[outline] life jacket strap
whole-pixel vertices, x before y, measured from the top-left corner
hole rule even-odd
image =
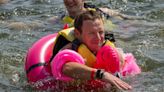
[[[108,33],[110,32],[105,31],[105,40],[108,40],[112,42],[115,42],[115,38],[113,33]]]
[[[64,37],[61,35],[60,35],[57,40],[53,49],[53,55],[51,57],[49,62],[53,61],[52,60],[62,47],[63,47],[70,42],[71,41],[69,41]]]
[[[80,41],[77,39],[76,39],[72,41],[72,50],[77,51],[79,46],[81,45],[81,41]]]

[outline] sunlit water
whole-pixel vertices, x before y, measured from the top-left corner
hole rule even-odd
[[[123,13],[130,15],[144,18],[141,20],[124,20],[110,19],[117,25],[116,27],[113,32],[114,32],[116,37],[118,46],[124,49],[125,52],[130,52],[134,54],[137,59],[137,62],[142,69],[142,73],[140,75],[130,78],[124,79],[133,86],[133,90],[129,92],[164,92],[164,31],[164,0],[92,0],[94,2],[91,3],[101,6],[106,6],[111,8],[120,10]],[[42,37],[49,34],[59,31],[61,24],[54,24],[47,22],[48,18],[59,15],[64,11],[65,11],[62,0],[12,0],[7,3],[0,5],[0,68],[0,92],[24,92],[35,91],[28,85],[25,74],[24,69],[24,58],[29,47],[36,41]],[[20,22],[28,24],[35,23],[29,27],[26,27],[14,29],[8,26],[14,22]],[[91,0],[87,0],[87,1],[91,1]]]

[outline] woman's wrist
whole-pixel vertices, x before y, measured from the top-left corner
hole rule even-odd
[[[92,69],[90,77],[91,80],[94,80],[95,78],[95,74],[97,70],[96,69]]]
[[[91,72],[90,78],[91,77],[90,79],[92,80],[97,79],[102,79],[104,76],[105,71],[102,69],[93,69]]]
[[[104,72],[106,72],[102,69],[97,69],[96,73],[96,77],[95,75],[96,79],[102,79],[104,75]]]

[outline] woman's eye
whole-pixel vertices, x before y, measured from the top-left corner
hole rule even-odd
[[[87,33],[91,35],[95,33],[92,32]]]
[[[101,34],[101,35],[105,33],[102,31],[100,31],[99,34]]]

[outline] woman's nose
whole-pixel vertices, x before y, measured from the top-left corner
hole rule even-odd
[[[101,40],[101,35],[98,33],[97,32],[95,36],[96,40]]]

